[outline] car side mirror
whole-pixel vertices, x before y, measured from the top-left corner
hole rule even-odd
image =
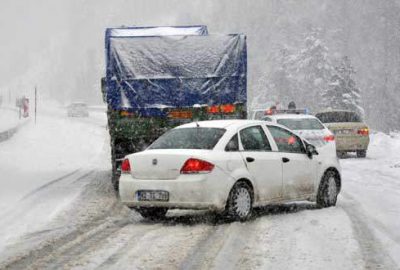
[[[317,151],[315,146],[311,144],[306,144],[306,152],[308,157],[311,158],[312,158],[313,155],[317,155],[319,154],[318,151]]]

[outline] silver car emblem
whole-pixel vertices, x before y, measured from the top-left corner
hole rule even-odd
[[[152,162],[153,165],[157,165],[158,162],[157,159],[153,159]]]

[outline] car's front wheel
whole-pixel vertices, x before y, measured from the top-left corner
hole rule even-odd
[[[226,216],[230,219],[242,221],[248,220],[251,215],[253,206],[253,195],[252,190],[248,184],[244,182],[237,182],[233,187],[229,195],[227,204],[226,209]]]
[[[161,219],[165,217],[168,210],[167,208],[157,207],[151,207],[147,208],[138,208],[136,209],[140,214],[142,217],[146,219],[157,220]]]
[[[317,196],[317,207],[320,208],[335,206],[336,204],[339,189],[338,184],[337,184],[339,180],[337,174],[333,171],[327,171],[322,178],[319,188]]]

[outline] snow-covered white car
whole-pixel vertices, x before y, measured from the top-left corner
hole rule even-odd
[[[68,117],[88,117],[89,115],[88,107],[86,103],[82,102],[75,102],[68,105],[67,109],[67,113]]]
[[[223,213],[236,220],[246,220],[251,214],[253,207],[279,202],[305,200],[316,201],[319,207],[327,207],[335,205],[341,186],[340,166],[336,157],[319,156],[316,148],[283,126],[263,121],[249,120],[215,120],[184,124],[165,133],[144,151],[127,155],[122,163],[122,173],[119,183],[119,194],[122,202],[128,206],[137,210],[144,218],[157,218],[165,216],[168,210],[173,208],[190,209],[207,209]]]
[[[336,155],[336,146],[335,137],[333,133],[316,117],[312,115],[305,114],[277,113],[279,114],[266,115],[261,119],[272,122],[280,124],[288,128],[298,135],[305,139],[310,143],[317,147],[318,150],[332,155]]]

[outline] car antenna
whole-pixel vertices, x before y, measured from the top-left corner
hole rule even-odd
[[[199,123],[196,121],[195,124],[196,122],[196,127],[200,127]]]

